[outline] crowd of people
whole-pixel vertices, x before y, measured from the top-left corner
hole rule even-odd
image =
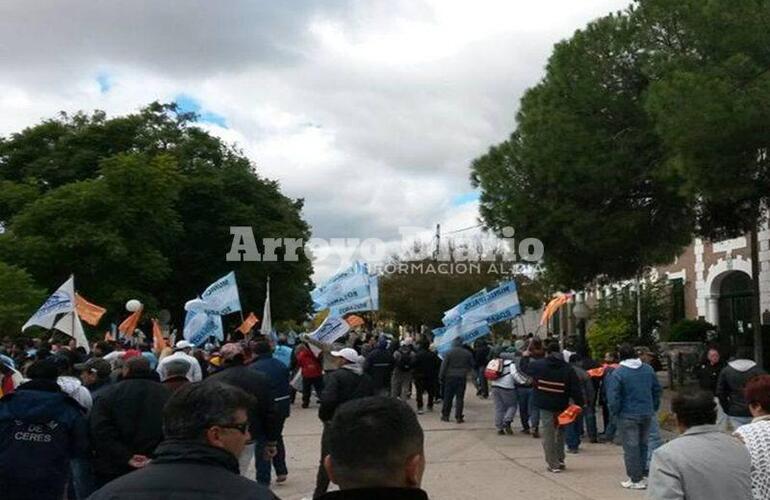
[[[428,498],[420,486],[425,465],[423,431],[416,417],[440,404],[440,421],[465,423],[464,400],[469,377],[479,398],[492,400],[494,430],[501,436],[513,435],[517,411],[521,433],[541,440],[547,472],[558,474],[566,470],[566,454],[580,454],[582,441],[621,444],[628,479],[620,483],[625,489],[647,489],[649,498],[770,498],[770,377],[743,353],[724,364],[717,349],[711,349],[695,373],[701,389],[674,397],[671,407],[681,436],[663,445],[657,416],[662,393],[650,351],[623,345],[596,362],[553,340],[525,335],[493,346],[482,340],[469,347],[456,340],[440,357],[428,338],[417,334],[398,340],[382,334],[351,334],[325,345],[304,334],[293,345],[288,338],[233,338],[227,343],[196,348],[184,339],[157,352],[135,339],[95,343],[89,354],[70,343],[34,339],[4,343],[0,352],[0,486],[4,499],[167,498],[172,492],[184,498],[276,498],[270,487],[288,480],[283,430],[299,392],[301,412],[316,404],[323,430],[314,498]],[[702,496],[706,491],[730,493],[726,496]],[[327,492],[332,481],[341,491]]]

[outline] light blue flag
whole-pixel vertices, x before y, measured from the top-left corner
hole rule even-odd
[[[452,348],[453,341],[457,338],[461,339],[463,344],[467,344],[471,343],[477,339],[491,333],[490,327],[486,322],[468,323],[462,321],[454,327],[447,328],[444,334],[435,341],[437,353],[442,356]]]
[[[317,311],[318,310],[324,309],[350,301],[361,299],[364,295],[369,296],[369,278],[367,274],[351,274],[343,278],[324,285],[310,293]],[[358,298],[354,295],[358,293]]]
[[[350,330],[349,324],[345,320],[340,317],[330,317],[332,316],[326,318],[316,331],[309,335],[314,339],[325,344],[331,344]]]
[[[208,314],[204,312],[194,311],[188,311],[186,315],[183,331],[184,338],[193,344],[199,346],[205,343],[212,335],[220,341],[224,341],[224,335],[221,316],[216,314]]]
[[[460,316],[466,321],[473,323],[483,321],[491,325],[502,321],[509,320],[521,314],[521,310],[516,285],[514,281],[507,281],[496,288],[483,295],[466,302],[460,306]]]
[[[311,291],[311,297],[314,301],[319,302],[333,285],[339,282],[350,278],[356,275],[367,275],[366,265],[358,261],[357,261],[344,270],[334,275],[323,284]]]
[[[234,312],[241,311],[241,307],[236,280],[234,271],[216,281],[205,290],[199,298],[188,301],[185,305],[185,310],[189,311],[202,312],[207,314],[226,315]]]
[[[379,310],[379,275],[369,275],[369,284],[371,304],[371,310],[375,311]]]
[[[461,308],[466,304],[473,301],[478,298],[486,294],[486,288],[479,291],[468,297],[452,308],[446,311],[445,312],[442,321],[445,326],[449,326],[458,322],[461,318]]]

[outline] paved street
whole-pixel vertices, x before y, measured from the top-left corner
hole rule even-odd
[[[523,498],[535,500],[566,499],[644,499],[644,492],[623,490],[618,484],[624,478],[621,447],[603,444],[584,444],[579,455],[567,455],[567,470],[559,475],[546,472],[540,441],[523,434],[511,436],[497,436],[492,425],[492,402],[477,399],[474,388],[469,384],[466,396],[466,424],[440,423],[438,412],[428,413],[419,417],[426,434],[427,466],[423,485],[432,499],[480,499],[489,500]],[[273,485],[274,492],[284,500],[296,500],[310,496],[313,489],[320,450],[321,425],[317,418],[317,405],[304,411],[296,404],[291,417],[287,422],[285,433],[289,479],[282,485]]]

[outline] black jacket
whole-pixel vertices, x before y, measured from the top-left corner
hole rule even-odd
[[[417,488],[389,488],[383,487],[381,488],[367,488],[343,490],[328,492],[319,498],[322,500],[429,500],[426,492]]]
[[[125,378],[105,390],[97,400],[90,415],[90,428],[95,456],[94,467],[96,473],[109,476],[125,474],[134,470],[128,463],[134,453],[151,457],[156,447],[163,440],[162,423],[162,410],[170,395],[169,391],[152,377],[131,377]]]
[[[584,406],[582,386],[577,374],[569,364],[565,362],[560,352],[553,355],[549,355],[542,359],[532,360],[528,357],[522,358],[520,366],[522,371],[534,378],[534,404],[538,408],[554,412],[562,412],[570,403],[570,398],[579,406]]]
[[[16,391],[0,399],[0,498],[25,498],[45,500],[62,499],[70,470],[69,462],[73,457],[85,456],[88,445],[88,426],[81,407],[71,398],[62,392],[55,381],[34,380],[19,386]]]
[[[419,348],[415,356],[413,375],[415,379],[424,380],[434,380],[438,378],[438,375],[441,364],[441,359],[436,354],[436,353],[427,349]]]
[[[319,418],[324,422],[331,421],[338,406],[347,401],[360,398],[374,395],[374,386],[370,376],[364,373],[357,373],[353,370],[344,367],[327,374],[324,379],[324,388],[321,395],[321,402],[319,410]]]
[[[700,388],[713,394],[716,394],[717,386],[719,375],[726,365],[720,361],[720,362],[713,366],[708,360],[706,362],[698,366],[696,370],[696,374]]]
[[[109,483],[89,497],[90,500],[116,500],[120,499],[141,500],[165,500],[171,498],[178,498],[188,500],[220,498],[231,500],[269,500],[278,498],[265,487],[253,481],[240,476],[237,458],[225,450],[194,441],[167,440],[158,446],[156,456],[148,466],[117,479]]]
[[[275,441],[279,438],[280,430],[279,424],[282,419],[278,414],[272,397],[270,381],[265,374],[244,365],[237,365],[225,368],[206,378],[205,383],[219,382],[239,387],[256,399],[256,405],[249,413],[249,418],[251,433],[253,438],[264,436],[269,441]]]
[[[738,417],[750,417],[751,415],[744,397],[743,390],[748,380],[754,376],[766,373],[755,362],[745,359],[738,359],[729,362],[726,367],[722,370],[718,378],[716,395],[719,399],[720,404],[727,415]]]
[[[370,354],[366,360],[365,365],[365,371],[372,379],[375,391],[379,391],[389,387],[392,373],[394,366],[394,360],[393,356],[387,349],[376,347]]]

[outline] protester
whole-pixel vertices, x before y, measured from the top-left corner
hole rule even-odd
[[[156,447],[162,439],[162,408],[171,393],[156,380],[150,369],[149,361],[140,355],[127,360],[122,373],[122,380],[107,389],[98,399],[90,416],[90,426],[95,456],[94,467],[97,488],[118,477],[145,466],[153,454]]]
[[[449,418],[453,405],[453,400],[455,400],[455,419],[457,423],[463,423],[464,398],[468,373],[474,370],[473,354],[468,350],[463,347],[461,339],[457,338],[452,341],[453,346],[445,355],[440,368],[439,378],[443,386],[443,403],[441,420],[445,422],[449,422]]]
[[[586,424],[587,432],[590,442],[597,442],[597,437],[596,420],[594,411],[595,399],[595,395],[593,382],[588,374],[581,366],[582,358],[576,354],[571,354],[569,361],[570,365],[577,375],[581,385],[583,398],[583,402],[581,414],[577,416],[575,420],[566,427],[565,432],[565,441],[567,448],[567,452],[575,454],[579,452],[579,447],[581,443],[581,435],[583,432],[583,424]]]
[[[76,354],[66,349],[60,349],[56,355],[52,356],[51,360],[57,367],[59,371],[59,375],[57,382],[63,391],[80,404],[87,412],[90,411],[93,405],[93,400],[91,394],[74,371],[74,366],[77,362],[78,358]]]
[[[754,376],[766,373],[750,358],[751,354],[750,348],[740,347],[736,357],[729,361],[718,377],[716,394],[722,407],[733,430],[743,425],[751,422],[751,414],[745,399],[743,391],[747,381]]]
[[[427,409],[432,413],[438,384],[438,376],[441,364],[441,360],[434,352],[430,350],[430,345],[428,339],[421,339],[417,344],[417,349],[415,357],[413,373],[416,393],[417,414],[423,414],[424,402],[423,396],[427,393]]]
[[[329,437],[328,427],[338,407],[348,401],[374,395],[374,385],[369,375],[365,374],[361,363],[362,359],[354,349],[350,348],[330,352],[336,362],[338,368],[327,375],[319,409],[319,417],[324,426],[321,442],[321,456],[313,498],[319,498],[328,490],[329,480],[324,464],[324,458],[329,452]],[[364,441],[356,444],[363,447]]]
[[[88,428],[83,408],[73,399],[63,392],[57,382],[59,371],[54,362],[46,361],[35,361],[27,370],[29,381],[18,386],[16,390],[0,399],[0,480],[0,497],[11,499],[59,500],[63,498],[70,471],[71,459],[87,456],[88,444]]]
[[[392,372],[391,387],[391,397],[399,399],[406,399],[411,387],[413,378],[412,374],[415,358],[415,354],[412,345],[413,342],[411,338],[406,338],[402,341],[398,350],[393,354],[394,362],[394,368]]]
[[[206,382],[186,385],[177,391],[169,400],[163,411],[163,427],[165,439],[158,447],[155,458],[144,468],[115,480],[92,495],[91,500],[165,500],[169,498],[199,499],[224,498],[231,500],[262,500],[277,498],[265,487],[239,476],[239,466],[238,459],[250,438],[248,412],[255,404],[253,398],[240,389],[228,384]]]
[[[576,373],[569,364],[565,362],[558,342],[552,340],[547,347],[547,356],[540,359],[532,360],[530,351],[524,351],[521,363],[521,370],[534,379],[534,406],[540,410],[543,425],[542,442],[546,461],[549,472],[558,473],[566,468],[565,453],[564,433],[558,422],[558,416],[570,405],[570,398],[576,405],[583,406],[583,395],[580,381]]]
[[[704,362],[699,365],[696,370],[696,374],[700,388],[715,395],[716,393],[719,375],[726,364],[721,359],[720,353],[716,348],[712,347],[707,352]]]
[[[288,369],[290,367],[293,354],[293,349],[288,346],[288,340],[286,335],[281,334],[278,338],[273,350],[273,357],[285,365]]]
[[[515,416],[518,402],[516,392],[515,381],[513,375],[513,370],[515,370],[515,362],[511,359],[499,359],[502,367],[497,379],[491,380],[491,389],[494,406],[494,423],[499,435],[513,434],[511,424]]]
[[[365,361],[365,372],[372,378],[375,393],[379,395],[389,395],[391,383],[392,373],[394,369],[394,361],[393,356],[388,349],[388,341],[384,336],[379,339],[377,344]]]
[[[302,380],[302,408],[308,408],[313,390],[315,391],[318,398],[323,390],[323,372],[321,363],[318,358],[307,345],[306,343],[302,343],[296,350],[295,354],[296,362],[300,369]]]
[[[191,383],[187,377],[190,370],[190,363],[183,359],[174,359],[174,360],[167,362],[164,367],[164,376],[161,380],[162,385],[168,389],[172,394],[185,385]]]
[[[98,398],[111,384],[110,373],[111,375],[111,367],[108,362],[100,358],[92,358],[83,363],[74,365],[74,370],[80,374],[80,380],[89,392],[94,403]]]
[[[483,339],[479,339],[474,346],[475,379],[477,388],[477,395],[483,399],[487,399],[489,396],[489,385],[484,375],[485,368],[489,360],[490,360],[491,350],[488,343]]]
[[[534,439],[540,438],[539,428],[540,424],[540,409],[535,405],[534,388],[534,384],[530,399],[530,403],[528,408],[530,416],[530,425],[532,430],[531,434]],[[544,359],[546,354],[542,340],[529,334],[529,344],[526,350],[522,352],[522,360],[524,357],[523,353],[528,351],[530,360]]]
[[[512,368],[515,374],[514,377],[520,420],[522,426],[521,433],[530,434],[533,430],[537,434],[539,425],[539,412],[538,415],[538,420],[534,421],[532,408],[533,390],[532,384],[533,382],[532,378],[523,373],[520,368],[522,353],[526,347],[526,342],[522,340],[517,340],[514,344],[512,358],[514,362]],[[506,352],[501,355],[507,355]]]
[[[420,487],[425,468],[424,435],[417,418],[405,402],[383,397],[367,397],[348,402],[340,406],[328,428],[328,454],[324,459],[324,466],[331,480],[340,487],[340,491],[327,493],[320,498],[331,500],[386,500],[427,500],[428,496]]]
[[[649,478],[648,498],[653,500],[694,499],[715,499],[748,500],[752,498],[751,463],[748,451],[737,439],[720,431],[716,425],[716,405],[711,394],[702,390],[692,393],[679,393],[672,402],[672,411],[676,416],[677,426],[682,435],[657,449],[653,455]]]
[[[644,479],[647,475],[645,468],[647,461],[649,433],[651,422],[659,407],[660,402],[661,388],[656,375],[651,366],[644,363],[638,358],[635,350],[629,344],[622,344],[619,349],[620,365],[613,373],[608,384],[608,404],[611,413],[617,420],[623,446],[625,467],[629,479],[620,484],[626,489],[645,489],[648,485]]]
[[[614,443],[616,439],[617,427],[617,423],[615,417],[610,413],[607,396],[607,391],[608,383],[613,372],[617,368],[618,364],[617,355],[612,352],[605,352],[598,393],[599,403],[602,410],[603,431],[599,438],[599,442],[605,442]],[[620,444],[619,440],[616,444]]]
[[[179,359],[186,361],[190,366],[187,377],[191,382],[197,382],[203,380],[202,366],[198,359],[191,355],[194,346],[186,340],[181,340],[176,343],[173,354],[161,358],[157,367],[157,371],[161,378],[165,378],[165,366],[171,361]]]
[[[271,458],[277,451],[277,443],[280,432],[279,427],[280,417],[277,413],[271,392],[269,379],[265,374],[252,369],[244,365],[245,355],[243,347],[236,343],[227,343],[219,350],[223,361],[223,369],[206,378],[206,383],[224,383],[232,385],[241,389],[254,398],[255,404],[250,408],[249,415],[250,433],[252,438],[260,442],[265,442],[265,458]],[[255,457],[255,441],[248,441],[239,458],[239,464],[241,473],[244,477],[248,477],[249,465]]]
[[[751,460],[751,468],[752,490],[754,500],[765,500],[770,498],[770,375],[758,375],[748,380],[745,387],[745,399],[753,418],[751,423],[741,426],[734,433],[747,447]]]
[[[263,340],[256,343],[255,352],[257,359],[250,364],[249,368],[265,375],[270,382],[271,395],[276,413],[276,427],[277,440],[274,455],[271,450],[267,453],[268,441],[266,436],[256,437],[255,456],[257,475],[257,482],[269,486],[271,479],[271,470],[274,466],[276,473],[276,481],[280,483],[286,481],[288,472],[286,464],[286,452],[282,434],[285,421],[290,416],[290,400],[289,371],[287,365],[275,358],[268,342]],[[271,454],[270,458],[265,458]]]

